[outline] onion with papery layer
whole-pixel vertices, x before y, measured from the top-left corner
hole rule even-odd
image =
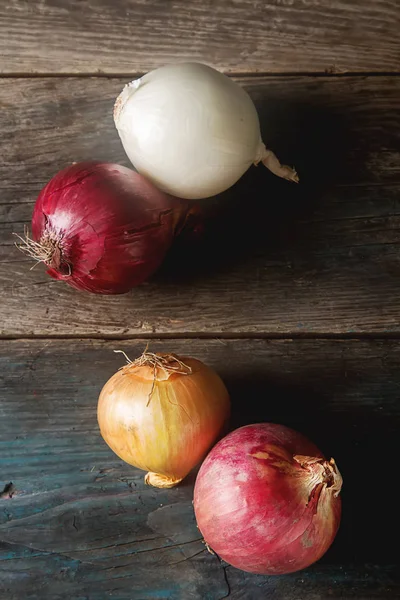
[[[120,369],[104,386],[98,401],[98,421],[102,436],[113,451],[126,462],[141,469],[149,471],[145,478],[146,483],[159,487],[172,487],[179,483],[202,458],[221,432],[230,414],[230,402],[228,393],[221,379],[213,370],[194,358],[181,358],[173,354],[157,354],[145,352],[141,357]]]
[[[116,101],[114,111],[114,120],[126,153],[137,170],[151,180],[158,188],[182,198],[197,199],[213,196],[231,187],[251,165],[261,162],[275,174],[296,183],[299,179],[294,169],[280,164],[271,150],[267,150],[261,138],[258,114],[251,98],[244,89],[227,76],[208,66],[198,63],[180,63],[159,68],[126,85]]]
[[[96,162],[76,163],[59,172],[41,191],[35,204],[32,221],[32,239],[26,235],[19,247],[38,261],[45,263],[49,275],[55,279],[64,281],[77,289],[104,294],[117,294],[124,293],[145,280],[160,266],[175,236],[182,226],[191,208],[186,202],[163,193],[141,175],[128,168],[115,164]]]
[[[305,568],[319,559],[331,545],[339,526],[341,511],[341,500],[339,496],[342,484],[342,478],[333,459],[327,462],[317,447],[300,434],[284,426],[264,423],[242,427],[229,434],[214,447],[204,461],[197,476],[194,494],[194,507],[198,526],[208,545],[223,559],[232,565],[245,571],[269,575],[289,573]]]

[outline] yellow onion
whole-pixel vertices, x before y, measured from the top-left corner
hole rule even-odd
[[[124,461],[148,472],[145,478],[146,483],[159,487],[172,487],[179,483],[204,456],[221,432],[230,412],[230,399],[224,383],[213,370],[194,358],[181,358],[173,354],[157,354],[146,352],[136,360],[130,361],[109,379],[101,391],[98,404],[98,421],[102,437],[113,451]]]

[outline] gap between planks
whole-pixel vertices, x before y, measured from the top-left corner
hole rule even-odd
[[[334,71],[329,69],[324,71],[290,71],[286,72],[262,71],[233,71],[223,72],[229,77],[246,79],[244,78],[293,77],[313,77],[317,78],[324,77],[336,78],[357,77],[400,77],[400,71]],[[23,72],[16,72],[0,74],[0,79],[18,79],[59,78],[75,78],[80,79],[95,78],[114,79],[127,78],[133,80],[142,77],[146,72],[133,73],[129,72],[112,73],[98,72],[97,71],[80,73],[72,72],[53,73],[37,72],[33,73]]]
[[[214,341],[257,340],[286,341],[309,340],[323,341],[326,340],[349,341],[365,341],[372,340],[377,341],[396,340],[400,340],[400,332],[382,332],[378,333],[370,332],[362,332],[354,333],[350,332],[332,333],[292,332],[288,333],[248,332],[207,332],[159,333],[142,333],[122,335],[104,334],[91,334],[51,335],[37,334],[29,335],[0,335],[0,341],[20,341],[45,340],[51,341],[62,340],[102,340],[106,341],[165,340],[205,340]]]

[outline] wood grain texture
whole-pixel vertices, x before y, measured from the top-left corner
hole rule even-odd
[[[143,473],[120,462],[101,439],[96,422],[97,397],[104,382],[122,363],[114,342],[53,340],[0,342],[0,488],[12,480],[16,488],[12,498],[0,498],[0,594],[9,600],[63,600],[67,598],[98,600],[151,600],[169,598],[176,600],[220,600],[227,597],[239,600],[284,600],[340,598],[379,599],[398,596],[400,588],[399,576],[391,541],[397,539],[397,498],[390,487],[393,474],[397,471],[400,379],[399,371],[400,345],[399,341],[266,341],[174,340],[152,343],[151,349],[195,356],[217,369],[231,393],[233,405],[232,427],[251,422],[271,420],[297,428],[316,442],[327,455],[334,455],[344,476],[342,525],[333,547],[316,566],[288,577],[254,577],[227,566],[205,550],[195,524],[191,503],[194,475],[176,489],[158,490],[143,485]],[[135,357],[144,349],[144,340],[118,343],[118,348]]]
[[[78,292],[48,278],[41,265],[30,271],[32,264],[13,245],[12,231],[20,233],[29,222],[36,193],[56,171],[74,161],[94,158],[128,164],[112,121],[112,104],[125,79],[0,79],[0,129],[2,133],[2,161],[0,165],[0,328],[2,336],[123,336],[236,333],[261,335],[303,333],[395,333],[400,331],[399,247],[400,125],[399,105],[400,77],[336,78],[272,77],[240,80],[250,92],[259,109],[264,140],[286,162],[297,166],[302,181],[297,187],[277,179],[261,167],[251,169],[231,191],[202,205],[208,216],[202,239],[178,241],[164,266],[152,281],[121,297],[100,297]]]
[[[277,0],[262,2],[258,0],[219,1],[153,0],[149,2],[133,0],[82,0],[78,1],[8,0],[0,3],[0,73],[87,73],[130,74],[141,73],[165,63],[178,60],[201,60],[229,72],[325,72],[400,71],[400,10],[398,4],[390,0],[335,0]]]

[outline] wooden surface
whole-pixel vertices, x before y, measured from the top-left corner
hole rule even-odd
[[[229,72],[239,73],[246,72],[398,72],[400,67],[400,16],[397,2],[392,0],[276,0],[272,1],[246,0],[205,0],[154,0],[150,2],[130,0],[81,0],[73,2],[66,0],[1,0],[0,5],[0,53],[3,57],[0,72],[13,74],[28,73],[109,73],[140,73],[174,60],[200,60]]]
[[[186,340],[154,341],[150,349],[194,355],[214,367],[223,377],[233,399],[232,426],[259,421],[283,422],[304,432],[339,463],[344,479],[342,526],[331,550],[315,567],[288,577],[254,577],[227,566],[206,551],[195,524],[191,503],[194,475],[176,489],[158,490],[144,485],[143,473],[120,462],[100,438],[96,418],[97,397],[103,384],[123,362],[123,356],[112,353],[116,347],[135,357],[143,350],[145,340],[127,342],[32,340],[27,341],[3,341],[0,345],[0,366],[3,378],[0,427],[0,472],[4,482],[12,481],[16,487],[13,499],[0,499],[0,590],[4,599],[34,598],[147,599],[170,598],[179,600],[231,598],[245,600],[283,599],[372,598],[399,597],[400,591],[394,548],[399,531],[396,515],[398,501],[390,486],[398,461],[400,346],[398,341],[354,341]],[[384,512],[380,510],[384,493]]]
[[[41,264],[31,271],[32,263],[14,248],[12,232],[22,233],[29,222],[37,193],[55,172],[75,160],[97,158],[128,164],[112,121],[112,103],[126,79],[0,79],[0,130],[3,136],[3,162],[0,166],[1,203],[0,208],[0,328],[4,336],[123,336],[164,334],[233,333],[258,335],[304,333],[320,334],[399,333],[400,214],[400,77],[348,77],[344,78],[272,77],[240,80],[250,92],[260,111],[264,139],[286,161],[297,166],[302,182],[296,187],[274,177],[262,167],[252,168],[237,186],[218,200],[204,202],[205,211],[211,212],[203,238],[196,243],[182,242],[175,247],[162,271],[152,281],[124,296],[114,298],[79,294],[62,283],[48,279]]]
[[[400,6],[397,1],[243,0],[210,2],[150,0],[0,0],[0,599],[13,600],[325,600],[329,598],[363,600],[400,598],[396,480],[398,470],[400,405]],[[35,268],[15,247],[12,232],[22,233],[30,218],[37,193],[57,171],[74,161],[100,159],[129,165],[112,122],[112,105],[122,86],[134,76],[167,62],[190,59],[202,60],[232,75],[248,90],[258,107],[264,141],[287,163],[296,165],[302,182],[297,186],[278,180],[261,167],[251,169],[230,192],[204,203],[203,235],[178,239],[162,269],[146,284],[121,297],[99,297],[78,292],[48,278],[40,265]],[[231,428],[257,421],[277,421],[301,430],[337,461],[344,476],[342,525],[332,548],[315,566],[293,575],[277,577],[252,576],[231,567],[206,551],[197,529],[191,504],[195,472],[178,488],[160,491],[143,485],[143,473],[121,462],[102,441],[96,421],[97,398],[102,385],[122,363],[117,348],[136,358],[150,338],[151,350],[172,351],[197,357],[214,367],[225,381],[234,401]]]

